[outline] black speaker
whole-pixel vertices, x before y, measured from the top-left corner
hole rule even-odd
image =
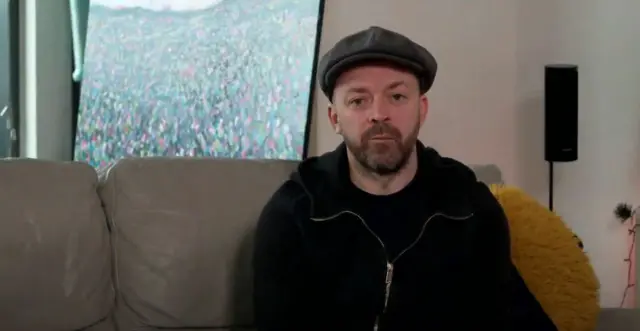
[[[574,65],[546,65],[545,71],[545,160],[551,162],[569,162],[578,160],[578,67]]]

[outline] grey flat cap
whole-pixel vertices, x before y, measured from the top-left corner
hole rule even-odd
[[[320,60],[317,74],[320,86],[325,95],[331,100],[336,81],[343,72],[355,67],[364,62],[375,61],[384,61],[406,68],[414,73],[419,80],[421,93],[426,93],[433,84],[437,70],[437,62],[430,52],[404,35],[380,27],[374,26],[348,36],[337,42]]]

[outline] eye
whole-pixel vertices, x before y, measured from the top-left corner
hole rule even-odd
[[[393,94],[392,97],[395,101],[400,101],[406,99],[406,96],[405,96],[401,94],[395,93],[397,94]]]
[[[349,99],[348,105],[351,106],[357,107],[362,106],[365,100],[363,99],[365,98],[355,98],[350,100]]]

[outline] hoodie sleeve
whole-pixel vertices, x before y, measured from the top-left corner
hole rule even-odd
[[[299,330],[301,321],[305,321],[305,294],[304,286],[306,278],[303,271],[302,246],[302,235],[296,217],[295,206],[300,194],[292,182],[287,182],[274,194],[264,208],[258,220],[253,260],[254,276],[254,309],[256,326],[258,331],[278,331]]]
[[[477,218],[478,222],[474,238],[473,262],[475,270],[484,270],[484,272],[472,275],[470,287],[474,292],[471,299],[477,318],[478,329],[488,329],[498,331],[510,330],[511,317],[510,310],[512,270],[509,227],[506,216],[501,206],[485,184],[478,183],[478,188],[476,198],[478,203],[477,208]]]

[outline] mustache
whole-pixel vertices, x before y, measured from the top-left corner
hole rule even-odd
[[[398,129],[391,125],[387,123],[381,122],[377,122],[363,133],[363,140],[367,140],[371,139],[375,136],[382,135],[386,135],[392,137],[397,140],[401,139],[402,134]]]

